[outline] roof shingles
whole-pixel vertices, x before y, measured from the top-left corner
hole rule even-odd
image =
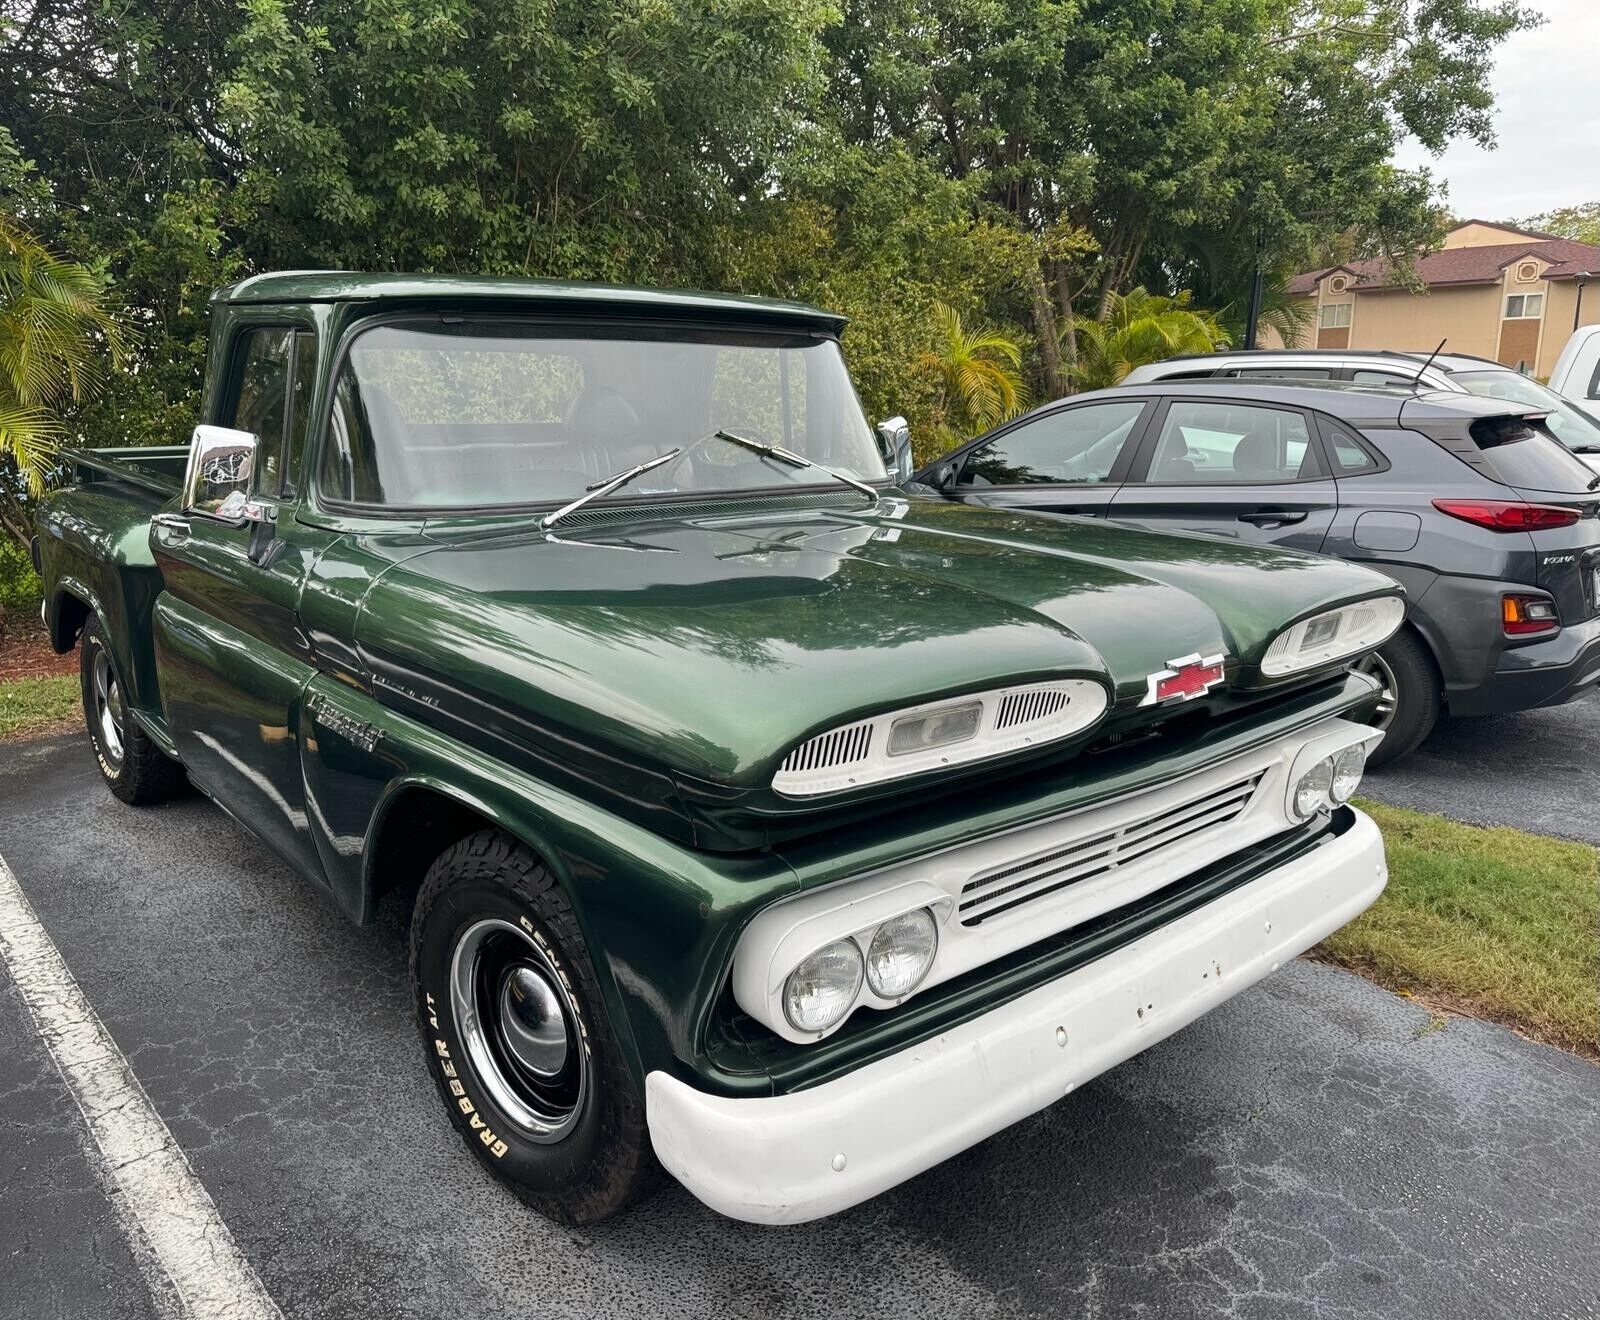
[[[1506,266],[1526,256],[1551,263],[1543,277],[1547,279],[1569,278],[1582,272],[1600,272],[1600,247],[1566,239],[1548,239],[1496,245],[1449,248],[1419,259],[1414,270],[1426,286],[1498,283]],[[1385,259],[1373,259],[1320,269],[1295,276],[1288,285],[1290,293],[1312,295],[1321,279],[1338,270],[1351,273],[1356,289],[1366,291],[1403,287],[1390,278],[1391,266]]]

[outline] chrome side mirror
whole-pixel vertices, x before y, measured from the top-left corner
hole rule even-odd
[[[265,520],[271,516],[256,499],[256,466],[259,438],[250,432],[203,424],[194,428],[182,493],[182,513],[187,516],[199,516],[239,526]]]
[[[912,448],[908,422],[903,416],[898,415],[877,424],[875,429],[880,452],[891,477],[898,485],[909,481],[913,471]]]

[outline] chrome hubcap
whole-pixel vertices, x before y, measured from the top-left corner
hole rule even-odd
[[[106,651],[97,651],[94,657],[92,675],[94,707],[93,717],[96,722],[105,754],[110,761],[120,764],[124,755],[124,734],[125,711],[120,686]]]
[[[1387,730],[1395,717],[1397,706],[1397,688],[1393,670],[1380,654],[1374,653],[1355,666],[1356,670],[1377,680],[1381,686],[1379,698],[1369,721],[1376,728]]]
[[[506,920],[486,919],[470,925],[458,939],[452,956],[450,984],[453,1017],[469,1061],[496,1106],[530,1139],[544,1144],[559,1141],[575,1126],[588,1092],[590,1065],[575,1001],[544,949],[525,930]]]

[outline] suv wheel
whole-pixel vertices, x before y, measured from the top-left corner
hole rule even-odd
[[[1354,667],[1382,684],[1382,693],[1368,723],[1385,731],[1385,737],[1369,761],[1375,768],[1389,764],[1412,751],[1429,735],[1442,710],[1442,690],[1436,668],[1424,645],[1411,633],[1403,630]]]
[[[186,781],[182,767],[163,753],[137,723],[127,705],[126,688],[98,621],[91,618],[84,628],[80,643],[81,696],[86,723],[101,774],[115,797],[134,806],[163,801],[181,789]]]
[[[615,1214],[649,1187],[657,1174],[640,1095],[619,1049],[572,909],[549,871],[525,846],[501,832],[486,829],[459,842],[433,863],[418,894],[410,938],[410,965],[419,1027],[430,1067],[453,1125],[478,1159],[528,1205],[563,1223],[588,1224]]]

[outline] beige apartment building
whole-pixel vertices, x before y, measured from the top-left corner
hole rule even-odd
[[[1311,328],[1294,347],[1350,348],[1430,351],[1444,339],[1447,351],[1492,359],[1546,378],[1575,324],[1600,323],[1600,247],[1495,223],[1469,219],[1451,229],[1441,250],[1415,263],[1423,289],[1417,292],[1390,282],[1388,264],[1380,260],[1355,262],[1300,274],[1290,284],[1290,292],[1304,296],[1313,309]]]

